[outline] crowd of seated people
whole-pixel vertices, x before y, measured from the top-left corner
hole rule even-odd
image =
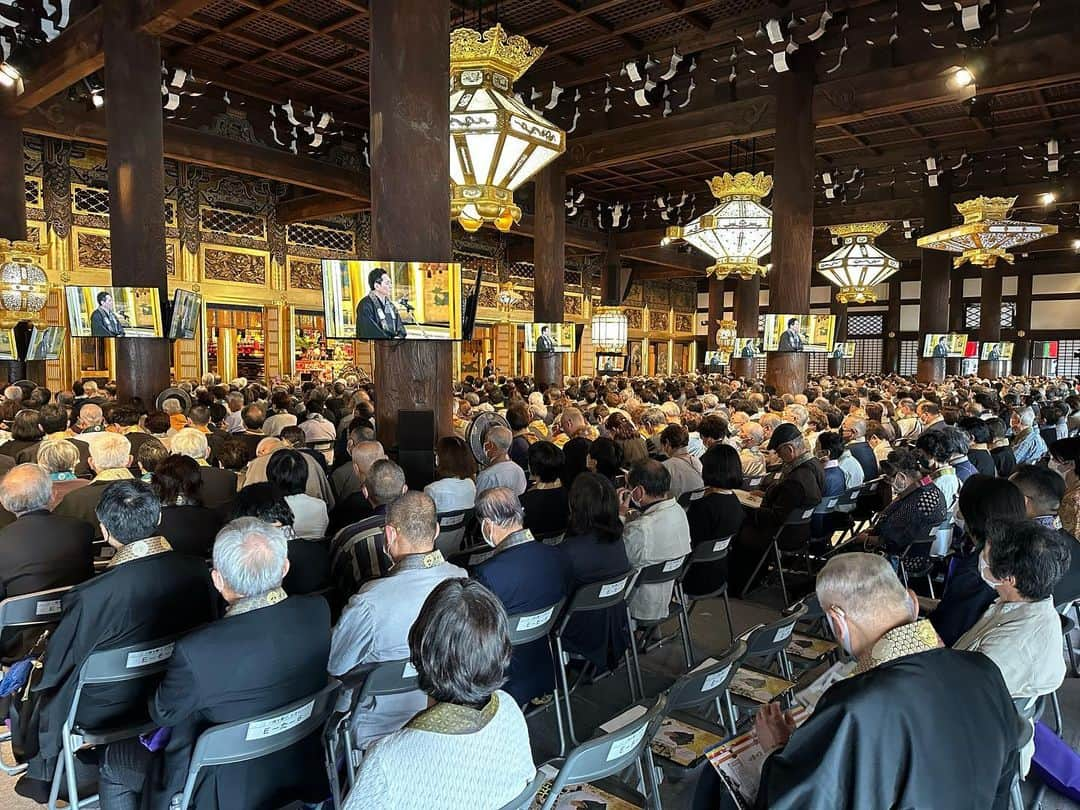
[[[104,810],[163,804],[180,789],[196,738],[209,726],[272,711],[368,664],[410,658],[420,674],[419,689],[352,706],[352,744],[366,752],[348,807],[375,807],[440,795],[448,806],[499,807],[526,786],[534,771],[521,708],[548,703],[557,682],[547,640],[509,648],[507,618],[549,608],[584,586],[689,555],[694,547],[731,537],[727,559],[691,566],[682,581],[687,594],[710,593],[727,581],[735,595],[753,586],[771,544],[829,559],[817,586],[836,636],[858,658],[909,632],[919,638],[919,662],[910,672],[890,656],[866,664],[865,692],[828,694],[836,706],[793,735],[773,709],[761,712],[759,734],[776,744],[762,780],[771,806],[803,806],[795,796],[816,779],[811,756],[840,757],[830,740],[846,733],[845,706],[886,690],[901,676],[966,680],[985,705],[1054,692],[1063,676],[1056,607],[1080,597],[1080,434],[1078,380],[952,378],[936,386],[898,377],[814,378],[802,394],[778,396],[756,381],[688,375],[667,378],[585,377],[542,389],[527,378],[467,378],[454,386],[455,434],[439,437],[432,482],[411,492],[404,471],[375,438],[375,388],[351,377],[333,384],[200,380],[149,414],[89,381],[59,395],[27,384],[0,432],[0,599],[68,586],[45,650],[33,714],[19,716],[29,767],[16,790],[41,802],[48,794],[79,668],[91,651],[179,635],[165,675],[156,682],[92,687],[80,698],[79,721],[90,725],[146,719],[174,731],[160,752],[129,740],[78,761],[80,782],[99,782]],[[562,639],[573,665],[603,672],[617,666],[627,645],[644,641],[633,631],[669,617],[673,584],[637,585],[623,607],[574,616]],[[193,807],[260,807],[264,796],[320,802],[326,789],[311,747],[200,780]],[[904,552],[951,522],[951,557],[940,600],[915,599],[895,583]],[[465,751],[491,763],[493,778],[455,784],[453,775],[415,763]],[[791,516],[829,497],[865,488],[854,510],[788,527]],[[987,721],[971,733],[984,739],[988,791],[1009,755],[997,751],[1004,721]],[[471,414],[501,412],[508,424],[487,429],[480,465],[465,441]],[[22,631],[0,637],[0,662],[25,657],[38,634]],[[441,515],[470,511],[468,530],[452,547],[440,542]],[[867,790],[889,792],[892,805],[909,789],[879,773],[866,777]],[[871,753],[845,768],[872,769]]]

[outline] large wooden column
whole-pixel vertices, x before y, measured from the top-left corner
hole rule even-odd
[[[774,188],[772,196],[773,227],[772,242],[772,269],[769,276],[770,311],[775,314],[809,314],[813,251],[814,163],[814,126],[812,115],[814,76],[812,59],[794,64],[793,69],[776,75],[776,109],[783,112],[778,115],[774,154]],[[806,386],[807,358],[805,354],[772,352],[767,357],[766,382],[780,393],[802,393]]]
[[[736,321],[736,336],[742,338],[757,338],[759,333],[758,327],[760,303],[760,275],[749,279],[739,279],[736,283],[734,298],[734,317]],[[733,355],[730,362],[733,376],[751,379],[755,376],[755,359]]]
[[[369,6],[370,24],[371,219],[373,257],[384,260],[450,261],[453,256],[449,210],[449,6],[446,0],[372,0]],[[435,412],[437,436],[452,435],[452,346],[450,342],[409,340],[402,342],[376,341],[375,383],[378,438],[388,447],[397,444],[398,413],[402,410],[431,410]]]
[[[990,268],[984,268],[981,275],[980,316],[979,338],[983,344],[1000,342],[1001,336],[1002,273],[1000,264]],[[1008,362],[1003,360],[980,360],[978,368],[980,378],[996,379],[1006,373]],[[983,353],[980,346],[980,359]]]
[[[1031,272],[1020,268],[1017,280],[1017,294],[1014,324],[1016,331],[1011,373],[1015,375],[1027,375],[1031,373],[1050,375],[1049,371],[1036,369],[1034,365],[1039,365],[1041,369],[1050,366],[1052,361],[1045,360],[1037,361],[1032,360],[1032,345],[1029,335],[1031,328],[1033,281]]]
[[[885,322],[885,334],[882,359],[882,373],[891,374],[899,373],[901,299],[901,282],[897,280],[890,280],[888,291],[888,307]]]
[[[835,328],[834,337],[837,347],[847,340],[848,326],[848,306],[838,301],[836,297],[839,288],[833,285],[830,289],[830,313],[835,317]],[[846,360],[840,358],[836,358],[830,355],[827,362],[829,374],[835,377],[842,376],[845,371]]]
[[[0,117],[0,238],[13,242],[25,240],[27,235],[24,179],[25,168],[21,119]],[[15,360],[11,361],[0,361],[0,381],[13,382],[26,376],[27,363]]]
[[[944,379],[946,368],[945,360],[940,358],[922,358],[922,353],[926,335],[930,333],[945,333],[949,331],[949,298],[953,256],[949,252],[923,249],[921,253],[919,347],[918,380],[922,382],[938,382]],[[939,176],[939,184],[935,187],[925,186],[924,191],[925,230],[929,233],[949,227],[952,221],[952,207],[950,203],[951,177],[948,173]]]
[[[719,348],[717,342],[718,322],[724,318],[724,278],[710,277],[707,282],[708,290],[708,314],[706,344],[707,351],[715,351]]]
[[[138,31],[135,18],[142,5],[132,0],[104,0],[103,31],[105,54],[105,82],[108,92],[106,109],[110,207],[110,236],[113,286],[157,287],[163,305],[167,297],[167,281],[164,208],[163,123],[161,105],[161,52],[159,38]],[[139,399],[148,410],[153,408],[155,397],[170,384],[171,345],[165,338],[117,338],[115,375],[120,399],[127,401]]]
[[[565,174],[561,166],[561,160],[556,160],[537,174],[535,181],[535,234],[533,242],[534,258],[534,322],[560,323],[564,320],[565,302],[565,203],[566,187]],[[534,377],[537,384],[546,386],[561,385],[562,377],[563,355],[558,353],[538,353],[534,353]]]
[[[964,291],[963,277],[958,276],[950,283],[949,306],[949,331],[955,333],[966,333],[965,320]],[[962,373],[963,363],[963,358],[946,358],[946,374],[957,376]]]

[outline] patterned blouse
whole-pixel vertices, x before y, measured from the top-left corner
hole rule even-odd
[[[1063,529],[1074,537],[1078,537],[1080,530],[1080,482],[1067,489],[1062,499],[1059,511],[1059,515]]]

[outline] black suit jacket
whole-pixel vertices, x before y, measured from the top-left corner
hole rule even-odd
[[[66,495],[54,509],[55,514],[78,520],[91,525],[95,541],[100,541],[102,537],[99,522],[96,516],[96,507],[100,501],[105,487],[113,481],[93,481],[86,486],[73,490]]]
[[[123,324],[118,317],[114,314],[111,318],[105,315],[100,307],[93,311],[91,318],[91,337],[115,337],[124,336],[125,333]]]
[[[374,297],[370,294],[362,299],[357,315],[357,339],[377,339],[400,338],[406,337],[406,329],[395,306],[388,300],[382,307],[386,319],[384,327],[378,316],[380,306]]]
[[[76,476],[83,477],[92,476],[93,472],[89,466],[90,453],[88,444],[84,441],[73,438],[65,439],[75,446],[79,453],[79,460],[74,471]],[[41,442],[26,447],[19,452],[16,459],[17,464],[28,463],[36,463]]]
[[[200,465],[199,469],[202,475],[202,498],[204,507],[223,513],[228,511],[237,493],[237,476],[234,472],[215,467]]]
[[[222,618],[191,633],[177,642],[168,670],[151,702],[151,719],[160,726],[174,729],[163,757],[156,762],[146,784],[150,808],[166,810],[171,796],[182,789],[198,734],[210,726],[242,720],[269,712],[319,691],[326,685],[330,640],[330,615],[326,600],[316,596],[292,596],[277,604]],[[284,806],[293,800],[319,802],[329,794],[319,735],[263,759],[201,771],[191,807],[197,810],[233,810]]]
[[[879,466],[873,450],[866,441],[848,443],[846,447],[863,469],[865,480],[868,481],[877,477],[879,473]]]
[[[781,335],[778,344],[778,352],[797,352],[802,350],[804,342],[801,335],[795,335],[789,330],[785,330]]]

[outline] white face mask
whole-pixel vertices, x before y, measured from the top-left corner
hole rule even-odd
[[[830,617],[835,635],[841,647],[848,656],[854,655],[851,641],[850,630],[845,617],[830,613]]]
[[[495,544],[485,529],[487,522],[482,520],[481,524],[480,529],[482,540],[490,547],[494,548]]]
[[[1067,477],[1068,472],[1072,469],[1072,462],[1060,462],[1052,458],[1049,462],[1049,468],[1061,476],[1063,479]]]
[[[986,561],[982,553],[980,553],[978,563],[980,576],[985,583],[990,587],[996,589],[1004,583],[1001,581],[993,580],[989,565]]]

